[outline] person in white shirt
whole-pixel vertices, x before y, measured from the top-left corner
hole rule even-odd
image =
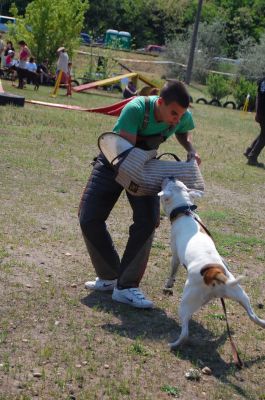
[[[58,48],[57,52],[59,55],[59,57],[57,61],[57,69],[56,73],[58,77],[59,71],[62,71],[62,74],[61,83],[66,83],[68,82],[69,70],[68,64],[69,62],[69,57],[66,51],[65,47],[62,47]]]

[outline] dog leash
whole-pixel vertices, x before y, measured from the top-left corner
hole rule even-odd
[[[238,368],[242,368],[243,364],[242,360],[241,360],[238,352],[235,345],[231,335],[230,329],[229,327],[227,315],[225,303],[223,298],[220,298],[225,316],[226,323],[228,335],[229,337],[232,350],[233,359],[235,364]]]
[[[227,313],[224,298],[220,298],[224,313],[227,329],[227,331],[231,346],[233,359],[235,364],[238,368],[242,368],[243,364],[242,360],[241,360],[238,352],[232,337],[228,321]],[[207,227],[199,220],[193,212],[189,212],[189,215],[193,215],[191,216],[198,222],[208,235],[209,236],[213,239],[211,234]],[[227,264],[223,259],[224,264],[227,266]]]

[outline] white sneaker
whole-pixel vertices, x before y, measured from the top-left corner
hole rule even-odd
[[[112,295],[112,299],[119,302],[131,305],[132,306],[138,308],[152,308],[154,307],[153,302],[145,298],[145,295],[141,292],[139,288],[118,289],[115,287]]]
[[[117,282],[117,279],[113,280],[104,280],[97,277],[94,281],[87,281],[85,284],[85,288],[89,290],[106,291],[113,291],[114,288]]]

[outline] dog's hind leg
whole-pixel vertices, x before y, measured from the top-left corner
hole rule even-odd
[[[247,312],[248,315],[253,322],[262,327],[265,328],[265,320],[259,318],[255,313],[251,306],[249,298],[246,293],[239,284],[234,285],[236,286],[226,287],[226,297],[227,297],[236,301],[240,303]]]
[[[179,311],[179,315],[181,323],[182,330],[180,335],[176,341],[168,344],[172,350],[173,349],[184,343],[188,341],[189,333],[189,322],[193,314],[204,304],[204,300],[202,299],[200,291],[187,285],[185,286],[181,302]]]
[[[167,293],[171,292],[172,294],[172,290],[169,290],[173,288],[175,282],[175,278],[180,264],[177,255],[172,254],[171,265],[171,269],[170,274],[167,280],[166,281],[164,289],[164,292]]]

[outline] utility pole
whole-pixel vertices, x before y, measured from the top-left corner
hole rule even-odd
[[[189,57],[187,68],[185,80],[185,83],[189,85],[191,80],[192,70],[193,66],[194,56],[196,46],[198,30],[200,19],[200,18],[202,7],[203,0],[199,0],[198,2],[198,6],[196,16],[194,27],[191,44],[190,48],[190,52]]]

